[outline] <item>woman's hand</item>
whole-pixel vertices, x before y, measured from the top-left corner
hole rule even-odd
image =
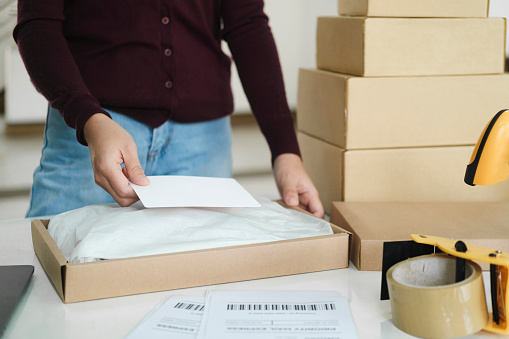
[[[287,205],[293,207],[298,206],[310,212],[319,218],[323,218],[324,214],[324,210],[317,191],[303,165],[301,158],[297,154],[280,154],[275,160],[273,169],[276,182],[282,198]]]
[[[136,145],[131,135],[119,125],[107,116],[98,112],[92,116],[86,123],[84,127],[84,135],[89,147],[94,174],[94,178],[96,183],[110,194],[119,205],[124,206],[128,206],[139,200],[129,182],[140,185],[149,185],[149,180],[145,175],[139,161]],[[120,165],[124,164],[123,169]]]

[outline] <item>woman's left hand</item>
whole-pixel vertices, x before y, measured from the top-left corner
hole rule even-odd
[[[300,207],[308,211],[319,218],[323,218],[324,214],[324,210],[320,200],[318,192],[306,171],[303,165],[301,158],[294,154],[286,153],[278,156],[275,160],[273,170],[277,186],[282,198],[287,205],[291,207]]]

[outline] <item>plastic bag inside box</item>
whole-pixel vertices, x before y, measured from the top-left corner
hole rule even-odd
[[[326,235],[333,233],[328,222],[295,210],[285,208],[277,203],[264,198],[256,198],[262,206],[255,208],[162,208],[146,209],[139,202],[129,207],[121,207],[116,204],[92,205],[60,214],[51,219],[47,229],[69,262],[73,263],[88,262],[106,259],[122,258],[232,246]]]

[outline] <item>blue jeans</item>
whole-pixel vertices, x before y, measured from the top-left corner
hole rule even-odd
[[[232,177],[231,145],[231,129],[229,117],[198,123],[177,123],[169,121],[155,129],[123,115],[108,110],[114,120],[131,134],[136,144],[141,165],[147,175],[185,175],[219,177]],[[26,216],[29,217],[53,215],[88,205],[114,202],[113,198],[105,191],[95,184],[89,148],[78,143],[75,136],[75,130],[65,125],[63,118],[55,109],[49,108],[47,117],[40,165],[35,169],[30,201],[30,206]]]

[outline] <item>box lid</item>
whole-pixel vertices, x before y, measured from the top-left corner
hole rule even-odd
[[[387,241],[410,240],[410,234],[415,233],[458,239],[477,245],[504,251],[509,251],[509,202],[333,202],[331,221],[339,226],[352,232],[352,245],[350,258],[359,269],[366,270],[381,270],[383,242]],[[486,265],[481,265],[486,270]]]

